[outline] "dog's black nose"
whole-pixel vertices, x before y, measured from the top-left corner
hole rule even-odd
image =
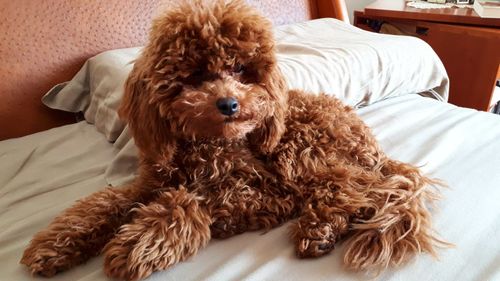
[[[239,106],[238,101],[234,98],[230,97],[232,98],[221,98],[216,101],[216,105],[220,112],[225,115],[230,116],[237,112],[239,108]]]

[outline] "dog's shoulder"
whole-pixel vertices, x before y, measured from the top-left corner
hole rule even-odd
[[[298,90],[290,90],[288,93],[288,103],[289,111],[287,123],[297,123],[297,122],[305,124],[325,124],[325,125],[334,123],[343,119],[353,118],[354,111],[351,107],[345,104],[333,95],[328,95],[324,93],[316,94]]]

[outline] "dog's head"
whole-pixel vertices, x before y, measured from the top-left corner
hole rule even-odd
[[[222,0],[216,0],[211,2],[203,1],[182,4],[154,21],[150,36],[149,43],[135,63],[134,68],[127,81],[125,95],[120,111],[121,116],[127,120],[135,138],[136,143],[142,152],[150,156],[160,153],[164,157],[173,154],[176,140],[225,139],[229,140],[249,138],[250,143],[264,153],[269,153],[276,146],[284,129],[284,118],[286,103],[286,87],[278,68],[274,51],[274,42],[271,23],[255,10],[239,0],[229,2]]]

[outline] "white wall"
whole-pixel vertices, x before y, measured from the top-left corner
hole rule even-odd
[[[376,0],[345,0],[349,15],[350,22],[353,23],[354,17],[354,10],[363,10],[365,6],[375,1]]]

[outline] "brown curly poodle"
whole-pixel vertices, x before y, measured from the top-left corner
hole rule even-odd
[[[300,91],[288,90],[277,66],[271,23],[242,1],[217,0],[210,3],[203,1],[182,5],[168,12],[154,22],[149,42],[136,62],[126,84],[125,96],[120,110],[121,116],[127,120],[141,154],[140,175],[130,186],[116,188],[108,188],[79,201],[60,215],[45,229],[34,236],[21,261],[34,273],[50,277],[103,252],[105,256],[105,272],[111,277],[128,280],[139,280],[191,257],[212,238],[226,238],[249,230],[270,229],[295,217],[290,233],[299,257],[316,257],[329,253],[341,238],[347,243],[344,261],[347,267],[356,270],[380,270],[392,265],[399,265],[419,252],[435,253],[434,246],[442,243],[432,234],[430,214],[425,204],[436,197],[427,187],[435,182],[425,177],[413,166],[390,159],[383,153],[369,129],[356,115],[352,109],[331,96],[306,94]]]

